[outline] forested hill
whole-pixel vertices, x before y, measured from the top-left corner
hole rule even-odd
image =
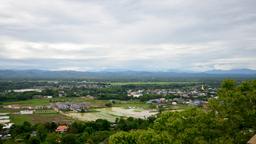
[[[198,73],[192,72],[178,72],[174,71],[170,72],[157,72],[135,71],[117,71],[111,72],[107,71],[95,72],[70,71],[56,71],[36,70],[0,70],[0,79],[81,79],[112,80],[165,80],[176,78],[177,79],[192,78],[248,78],[256,78],[256,71],[254,70],[250,70],[244,69],[242,70],[219,71],[210,71]]]

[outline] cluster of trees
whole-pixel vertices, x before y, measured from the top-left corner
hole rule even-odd
[[[225,80],[222,84],[218,92],[218,99],[210,99],[206,109],[199,108],[195,108],[179,112],[163,112],[154,122],[153,126],[148,128],[147,130],[135,130],[127,132],[119,132],[111,136],[110,135],[109,144],[134,144],[167,143],[206,144],[229,144],[246,143],[256,132],[256,127],[255,123],[256,119],[256,80],[252,81],[246,81],[238,85],[232,80]]]
[[[131,118],[125,119],[121,118],[116,120],[114,124],[106,120],[100,119],[94,121],[88,122],[84,122],[78,121],[74,122],[68,126],[69,128],[67,132],[61,133],[56,133],[55,130],[58,126],[55,122],[51,122],[43,124],[37,124],[33,125],[28,122],[25,122],[21,125],[15,125],[11,127],[10,132],[12,138],[7,140],[0,140],[0,144],[5,143],[3,144],[13,143],[17,143],[22,142],[20,143],[37,144],[44,143],[55,144],[59,143],[64,144],[78,144],[87,143],[91,144],[103,142],[107,142],[108,138],[113,134],[119,131],[126,131],[138,129],[146,129],[152,124],[155,119],[153,116],[145,120],[143,119],[137,119]]]
[[[33,97],[33,96],[41,94],[38,92],[25,92],[21,93],[15,92],[9,92],[7,93],[0,93],[0,100],[1,102],[8,101],[14,101],[25,100],[32,99]]]
[[[20,93],[22,92],[12,92],[14,91],[0,93],[0,102],[9,101],[15,101],[26,100],[33,99],[35,95],[36,96],[39,95],[46,96],[50,96],[57,97],[58,95],[58,90],[54,89],[46,89],[41,92],[32,91],[24,92]]]

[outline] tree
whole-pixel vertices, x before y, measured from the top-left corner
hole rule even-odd
[[[49,144],[58,144],[58,140],[60,139],[56,133],[51,133],[47,135],[46,142]]]
[[[137,144],[139,134],[138,136],[138,133],[140,132],[136,131],[133,131],[129,132],[119,132],[111,136],[110,136],[109,140],[109,144]]]
[[[95,122],[95,126],[96,130],[100,131],[109,130],[110,128],[110,122],[106,120],[101,119],[97,119]]]
[[[256,120],[256,80],[250,81],[246,81],[238,85],[234,80],[226,80],[221,85],[218,91],[218,98],[209,100],[208,109],[198,108],[187,109],[181,112],[164,112],[155,120],[152,129],[142,131],[118,132],[110,137],[109,142],[111,144],[121,143],[126,144],[133,143],[137,144],[150,143],[156,143],[159,141],[163,143],[173,143],[204,144],[213,144],[218,143],[222,144],[229,143],[229,144],[236,143],[246,143],[250,137],[254,135],[256,128],[255,122]],[[119,121],[123,125],[125,125],[125,121]],[[170,141],[164,140],[167,136]]]
[[[40,140],[36,137],[32,137],[30,138],[28,143],[31,144],[40,144]]]
[[[243,82],[238,86],[235,81],[231,80],[225,80],[222,84],[218,92],[218,99],[213,99],[209,101],[209,106],[212,112],[216,114],[215,116],[219,119],[219,123],[223,124],[224,129],[222,129],[223,133],[229,137],[234,137],[233,141],[236,143],[244,143],[253,135],[252,131],[256,131],[256,127],[255,123],[256,119],[256,80]]]
[[[57,127],[57,124],[54,122],[47,122],[46,124],[45,122],[45,127],[48,131],[49,132],[54,132]]]
[[[3,127],[2,123],[1,125],[0,123],[0,131],[2,131]]]
[[[47,130],[44,126],[43,124],[39,124],[39,126],[38,124],[36,128],[37,134],[38,139],[42,142],[43,141],[44,141],[47,135]]]
[[[66,134],[63,138],[61,143],[64,144],[79,144],[77,137],[75,134]]]

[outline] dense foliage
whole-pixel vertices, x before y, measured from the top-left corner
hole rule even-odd
[[[194,108],[180,112],[165,112],[158,118],[154,122],[153,126],[147,130],[139,131],[119,132],[111,136],[109,140],[110,144],[118,144],[122,143],[125,144],[164,143],[168,143],[201,144],[230,144],[245,143],[249,140],[251,136],[255,134],[256,127],[255,123],[256,119],[256,81],[246,81],[239,85],[238,85],[232,80],[225,80],[222,84],[219,90],[217,99],[211,99],[205,109]]]
[[[110,136],[118,131],[126,131],[138,129],[146,129],[152,124],[155,119],[153,116],[145,120],[141,119],[135,119],[131,117],[127,119],[116,119],[116,123],[111,123],[107,120],[99,119],[95,121],[89,122],[85,122],[77,121],[70,124],[67,132],[63,133],[59,133],[55,132],[56,127],[59,125],[53,122],[42,124],[31,125],[29,122],[25,122],[21,125],[15,125],[11,127],[10,131],[11,135],[11,139],[5,140],[0,140],[0,144],[3,143],[12,143],[19,142],[31,144],[44,143],[54,144],[58,143],[65,144],[79,144],[88,143],[92,144],[106,141]]]

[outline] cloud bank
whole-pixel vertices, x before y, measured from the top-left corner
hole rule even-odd
[[[110,0],[106,1],[96,0],[92,1],[86,0],[56,0],[52,1],[48,0],[6,0],[0,2],[0,69],[35,69],[58,70],[73,70],[94,71],[110,69],[117,70],[140,70],[153,71],[184,70],[201,71],[215,69],[223,69],[246,68],[256,69],[256,11],[255,7],[256,3],[254,0],[228,0],[224,1],[206,0],[193,0],[189,1],[181,0]]]

